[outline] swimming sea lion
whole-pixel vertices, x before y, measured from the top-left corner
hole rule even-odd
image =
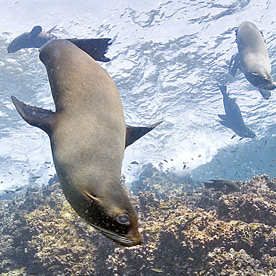
[[[53,40],[42,47],[40,54],[40,59],[46,67],[54,101],[56,108],[56,112],[26,105],[12,96],[13,102],[21,116],[31,125],[41,128],[49,135],[55,167],[64,193],[68,201],[78,214],[98,230],[111,239],[125,246],[131,246],[140,244],[142,240],[138,230],[137,216],[131,203],[125,191],[120,182],[121,169],[125,146],[134,143],[133,134],[137,139],[157,125],[142,129],[141,133],[136,127],[133,132],[131,127],[126,128],[121,99],[115,84],[103,68],[88,55],[72,43],[66,40]]]
[[[51,35],[52,30],[57,26],[54,27],[50,30],[46,32],[43,32],[41,26],[34,26],[31,32],[26,32],[17,37],[9,44],[8,49],[8,53],[13,53],[23,48],[38,48],[42,47],[47,41],[58,38],[52,34]]]
[[[58,38],[51,33],[56,26],[46,32],[42,31],[42,26],[35,26],[31,32],[26,32],[15,38],[9,45],[7,49],[9,53],[13,53],[21,49],[26,48],[41,48],[45,43]],[[96,39],[66,39],[73,43],[87,53],[96,60],[106,62],[111,60],[104,56],[110,43],[111,39],[109,38],[100,38]]]
[[[254,86],[258,88],[264,98],[267,99],[271,96],[271,92],[267,90],[272,90],[276,87],[273,79],[271,75],[271,66],[269,58],[267,52],[264,39],[261,33],[258,29],[253,23],[249,22],[242,22],[236,31],[236,41],[238,45],[238,53],[231,58],[229,69],[230,73],[234,76],[239,68],[243,72],[247,80]]]
[[[221,120],[220,123],[228,128],[231,128],[235,133],[241,137],[246,138],[252,138],[256,137],[255,133],[246,126],[243,120],[241,112],[239,107],[236,102],[236,98],[231,98],[229,97],[229,93],[227,93],[227,87],[224,85],[219,87],[223,96],[223,100],[225,112],[225,115],[218,115]]]

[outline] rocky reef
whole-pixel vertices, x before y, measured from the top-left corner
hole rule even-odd
[[[17,195],[11,200],[0,200],[0,275],[116,275],[139,275],[143,276],[152,275],[209,275],[253,276],[276,275],[276,179],[270,180],[267,175],[255,176],[252,180],[237,183],[240,189],[234,192],[217,191],[200,187],[192,183],[185,183],[171,173],[162,173],[154,169],[152,173],[144,174],[135,194],[131,197],[139,215],[140,229],[144,239],[144,245],[128,248],[120,247],[99,233],[77,216],[65,199],[58,183],[41,187],[29,187],[25,195]]]

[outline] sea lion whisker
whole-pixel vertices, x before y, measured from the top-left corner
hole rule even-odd
[[[89,198],[94,201],[95,201],[99,203],[101,201],[94,195],[92,195],[86,191],[84,191],[84,194]]]

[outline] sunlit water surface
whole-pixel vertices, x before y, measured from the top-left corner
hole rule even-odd
[[[46,184],[55,173],[47,135],[39,129],[30,126],[19,116],[11,102],[11,94],[27,103],[45,108],[54,109],[45,68],[39,59],[37,49],[25,49],[12,54],[7,54],[7,46],[12,39],[22,33],[31,30],[34,25],[41,25],[45,31],[57,25],[54,34],[60,38],[79,38],[110,37],[113,42],[109,49],[107,56],[111,58],[111,62],[102,64],[118,86],[122,98],[127,124],[138,126],[163,121],[156,129],[128,148],[125,153],[123,168],[128,183],[137,178],[143,165],[151,163],[161,169],[170,169],[180,175],[188,174],[197,181],[219,178],[247,180],[256,174],[267,173],[271,178],[276,176],[276,160],[275,113],[276,91],[267,102],[254,87],[247,82],[240,72],[235,78],[228,75],[228,66],[231,56],[237,51],[234,28],[246,20],[254,22],[263,31],[272,65],[272,75],[276,74],[276,42],[275,1],[242,0],[182,1],[134,1],[114,0],[100,1],[50,1],[8,1],[0,0],[0,45],[0,183],[0,190],[11,189],[31,183]],[[236,97],[246,123],[257,135],[256,139],[240,139],[233,136],[234,132],[220,125],[217,114],[224,114],[222,96],[217,86],[218,83],[226,83],[232,97]]]

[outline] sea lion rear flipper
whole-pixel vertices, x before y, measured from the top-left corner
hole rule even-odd
[[[16,97],[12,96],[12,100],[17,110],[24,120],[31,125],[38,127],[43,130],[49,135],[51,134],[53,126],[55,119],[55,113],[49,110],[44,109],[31,106],[27,105],[24,103],[18,100]]]
[[[160,124],[162,121],[155,124],[145,127],[138,127],[126,126],[126,139],[125,148],[127,147],[143,136],[150,131]]]
[[[232,128],[231,122],[230,124],[227,120],[218,121],[221,123],[221,124],[228,128],[229,128],[233,129]]]
[[[108,62],[110,59],[106,57],[105,56],[105,55],[110,44],[110,38],[100,38],[98,39],[66,39],[69,41],[74,44],[85,52],[89,55],[94,59],[98,61]]]
[[[221,85],[219,84],[218,86],[223,96],[223,97],[228,96],[229,96],[229,93],[227,93],[227,86],[225,85]]]
[[[231,58],[229,66],[229,72],[232,76],[236,76],[235,75],[238,69],[240,69],[240,62],[239,55],[238,53],[234,55]]]
[[[259,88],[259,92],[260,92],[264,99],[268,100],[269,99],[271,95],[271,91],[269,90]]]

